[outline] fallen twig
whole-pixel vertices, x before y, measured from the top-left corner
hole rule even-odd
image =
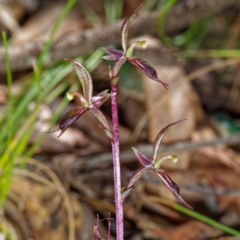
[[[54,42],[48,54],[48,58],[45,59],[44,65],[61,60],[66,57],[74,57],[86,54],[102,46],[105,46],[111,44],[120,44],[119,31],[123,21],[121,20],[111,25],[96,29],[91,29],[70,34],[61,40]],[[235,5],[239,6],[239,2],[234,0],[185,0],[187,1],[182,1],[171,9],[165,21],[167,34],[172,34],[186,27],[195,20],[202,18],[210,13],[218,13],[231,6]],[[11,46],[9,49],[9,53],[11,64],[12,71],[23,70],[32,66],[31,59],[36,59],[39,55],[45,43],[34,43],[30,42],[19,46]],[[157,20],[159,15],[159,11],[155,11],[147,14],[136,19],[136,21],[132,24],[130,37],[136,37],[145,34],[157,34]],[[0,72],[5,73],[5,53],[3,47],[0,47]]]
[[[160,150],[158,150],[162,153],[174,153],[185,151],[191,151],[199,148],[221,144],[225,144],[229,146],[235,146],[239,144],[240,144],[240,134],[235,134],[237,135],[233,135],[225,137],[216,138],[211,140],[198,142],[187,141],[166,145],[161,145]],[[91,170],[94,166],[98,166],[102,164],[110,164],[112,161],[112,153],[103,153],[105,154],[100,154],[96,156],[90,157],[85,159],[85,162],[82,158],[78,161],[75,161],[73,168],[75,169],[79,166],[85,165],[83,166],[86,168],[91,168]],[[130,150],[121,151],[120,157],[121,161],[121,163],[127,163],[135,161],[134,154],[131,148]],[[137,146],[138,149],[143,153],[147,155],[152,155],[152,145],[148,144],[142,144]]]

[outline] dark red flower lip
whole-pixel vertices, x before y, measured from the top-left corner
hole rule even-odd
[[[180,191],[178,186],[170,177],[166,172],[162,171],[155,171],[155,172],[163,182],[165,185],[171,192],[176,198],[177,200],[185,206],[190,209],[193,209],[189,204],[188,205],[180,195]]]
[[[72,109],[67,112],[61,120],[59,126],[58,130],[62,130],[61,131],[58,137],[60,137],[67,129],[67,128],[80,118],[88,109],[89,108],[81,107],[83,108]]]

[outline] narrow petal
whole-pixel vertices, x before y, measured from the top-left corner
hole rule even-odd
[[[78,61],[71,59],[69,59],[65,58],[65,60],[71,61],[73,64],[74,69],[79,78],[83,91],[84,98],[85,98],[87,102],[90,102],[90,100],[92,96],[93,88],[92,79],[89,73]]]
[[[175,163],[178,161],[178,157],[175,155],[168,155],[166,156],[165,156],[157,160],[152,164],[154,168],[158,170],[159,169],[161,168],[162,163],[166,160],[170,160]]]
[[[65,114],[64,116],[61,120],[59,126],[59,130],[61,130],[61,131],[58,137],[59,137],[65,132],[67,128],[71,125],[83,115],[88,109],[83,107],[82,108],[72,109]]]
[[[111,94],[108,93],[108,90],[106,90],[102,92],[91,98],[91,102],[92,104],[95,108],[99,108],[104,102],[108,100],[111,95]]]
[[[129,181],[127,187],[127,189],[134,187],[134,186],[139,180],[143,175],[153,170],[152,169],[151,167],[142,167],[140,168],[134,172]]]
[[[123,56],[123,51],[121,50],[117,50],[113,48],[101,48],[110,55],[102,57],[106,60],[112,60],[116,61],[117,60]]]
[[[111,61],[111,60],[115,61],[116,60],[113,56],[109,55],[106,55],[102,57],[104,60]]]
[[[156,173],[167,187],[172,193],[180,203],[181,203],[188,208],[193,209],[190,205],[186,203],[180,195],[179,187],[177,185],[169,176],[166,172],[160,171],[155,171]]]
[[[134,153],[139,161],[143,167],[145,167],[151,165],[151,164],[153,160],[153,159],[148,157],[143,154],[137,149],[132,147],[132,148],[134,152]]]
[[[132,21],[136,16],[137,11],[141,8],[143,4],[141,4],[130,16],[125,19],[122,25],[121,30],[121,36],[122,46],[124,53],[126,52],[127,48],[127,43],[128,33],[129,27]]]
[[[135,57],[128,57],[127,60],[135,66],[146,75],[150,78],[160,83],[167,89],[168,85],[168,84],[165,83],[158,78],[156,70],[150,65],[145,61],[139,58]]]
[[[106,118],[100,110],[95,108],[91,108],[93,109],[90,109],[91,113],[97,118],[103,127],[105,129],[109,131],[110,132],[111,132],[110,129],[109,124]]]
[[[155,162],[156,159],[158,150],[162,140],[168,130],[173,126],[187,119],[183,119],[181,120],[180,120],[171,124],[168,125],[161,130],[156,137],[156,138],[153,145],[153,158]]]

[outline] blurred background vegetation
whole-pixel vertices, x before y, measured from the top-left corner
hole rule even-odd
[[[238,182],[240,170],[239,138],[240,124],[240,76],[239,72],[240,52],[240,4],[233,0],[218,1],[176,0],[143,0],[139,1],[109,0],[96,1],[92,0],[47,1],[41,0],[0,0],[0,28],[2,37],[0,44],[0,239],[93,239],[91,230],[95,221],[95,214],[99,213],[101,218],[107,218],[109,210],[114,215],[113,185],[111,163],[111,150],[108,141],[98,128],[98,123],[88,115],[84,116],[59,139],[56,133],[45,133],[54,132],[61,117],[71,108],[79,104],[77,100],[70,103],[66,98],[67,91],[81,91],[81,86],[69,62],[62,61],[64,57],[78,59],[92,74],[95,93],[109,88],[108,63],[100,58],[105,54],[101,47],[110,46],[121,49],[120,29],[122,20],[132,12],[143,2],[143,6],[130,28],[129,43],[138,38],[145,39],[149,42],[146,50],[137,49],[135,54],[151,63],[156,69],[161,79],[171,87],[166,91],[140,74],[127,62],[122,69],[119,100],[123,178],[124,185],[138,163],[131,152],[131,146],[139,145],[143,151],[150,155],[150,145],[159,129],[170,123],[183,118],[189,119],[185,123],[171,132],[165,143],[171,150],[162,148],[162,154],[168,152],[179,155],[179,164],[165,164],[164,168],[179,186],[186,201],[193,206],[196,212],[190,212],[175,203],[164,187],[152,177],[143,180],[126,203],[125,215],[126,239],[193,239],[227,239],[231,235],[239,236],[240,224],[240,190]],[[110,120],[110,104],[108,101],[102,109]],[[101,232],[106,231],[106,224],[103,220]],[[199,148],[195,142],[201,142],[206,148]],[[178,149],[178,142],[183,143],[183,149]],[[112,236],[114,240],[114,219],[113,221]]]

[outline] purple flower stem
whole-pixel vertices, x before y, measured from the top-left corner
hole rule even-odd
[[[112,146],[113,160],[114,182],[115,199],[116,217],[116,239],[119,240],[123,240],[124,238],[123,214],[122,196],[121,193],[121,176],[120,165],[119,144],[119,132],[118,111],[118,84],[112,84],[111,89],[111,103],[112,115],[113,133]]]

